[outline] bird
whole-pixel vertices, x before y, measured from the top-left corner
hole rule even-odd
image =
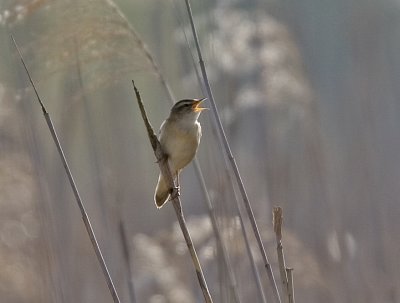
[[[179,191],[179,175],[182,169],[190,163],[196,154],[202,134],[201,126],[198,119],[202,111],[208,109],[199,105],[207,98],[199,99],[186,99],[176,102],[173,106],[167,119],[161,125],[158,138],[163,151],[167,158],[168,162],[173,178],[177,180],[177,188]],[[168,200],[172,189],[169,188],[161,172],[160,171],[155,191],[154,198],[157,208],[161,208]]]

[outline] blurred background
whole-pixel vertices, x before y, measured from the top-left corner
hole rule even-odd
[[[111,302],[111,298],[86,232],[64,170],[36,99],[10,38],[11,32],[18,43],[42,99],[52,118],[122,302],[202,302],[202,294],[171,205],[157,210],[152,199],[159,171],[134,97],[131,80],[138,86],[153,126],[156,130],[169,112],[172,100],[206,96],[198,80],[198,63],[184,1],[72,0],[1,0],[0,8],[0,301],[8,303],[27,302]],[[400,2],[393,0],[280,1],[268,0],[208,0],[192,2],[192,8],[210,81],[226,132],[248,193],[275,276],[279,282],[272,222],[272,206],[282,206],[284,213],[284,247],[287,265],[293,267],[296,302],[400,302],[400,119],[400,59]],[[235,182],[231,182],[224,155],[216,134],[212,112],[201,115],[203,138],[197,154],[228,258],[227,267],[210,221],[204,195],[192,164],[181,175],[183,208],[214,302],[263,302],[255,277],[244,235],[248,238],[267,301],[273,302],[263,265]],[[230,287],[234,282],[236,297]]]

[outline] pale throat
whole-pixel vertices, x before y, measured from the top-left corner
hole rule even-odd
[[[185,130],[189,130],[196,126],[197,126],[197,120],[200,115],[200,112],[192,112],[194,113],[186,114],[178,119],[174,119],[177,123],[181,129]]]

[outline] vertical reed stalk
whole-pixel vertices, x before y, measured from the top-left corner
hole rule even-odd
[[[196,29],[194,24],[193,17],[189,0],[185,0],[188,14],[199,60],[201,70],[207,92],[215,119],[213,120],[216,124],[219,136],[218,137],[222,142],[238,184],[241,195],[254,233],[257,241],[272,289],[275,301],[281,303],[280,298],[271,266],[268,260],[257,225],[252,208],[237,166],[236,161],[233,155],[226,137],[218,111],[212,92],[205,67],[201,51]]]
[[[288,279],[288,289],[289,303],[295,303],[294,291],[293,276],[293,268],[286,268],[286,271]]]
[[[245,244],[251,267],[253,273],[255,278],[257,289],[259,293],[262,303],[266,303],[266,299],[262,285],[260,275],[253,256],[250,245],[247,231],[244,224],[243,219],[243,215],[240,209],[239,202],[235,194],[235,202],[237,209],[237,213],[240,220],[242,234],[245,241]],[[179,13],[178,5],[175,5],[175,9],[179,23],[184,35],[186,43],[188,47],[194,70],[201,90],[204,96],[206,94],[205,89],[203,84],[201,78],[198,68],[191,50],[189,42],[185,31],[183,25],[182,19]],[[213,207],[208,194],[207,189],[203,184],[204,182],[202,174],[197,158],[195,158],[194,163],[195,169],[199,176],[199,178],[202,183],[202,187],[204,192],[206,196],[206,202],[210,215],[211,220],[213,224],[213,227],[217,225]],[[232,178],[229,172],[229,161],[224,153],[224,163],[227,176],[229,183],[234,187]],[[236,285],[236,284],[232,270],[229,271],[228,277],[231,285]],[[217,136],[217,129],[215,124],[212,125],[213,134]],[[222,140],[218,140],[219,148],[223,149],[223,145],[221,141]],[[215,230],[217,240],[218,242],[218,235],[219,231],[218,228],[214,228]],[[228,257],[222,256],[225,263],[227,264]],[[221,243],[223,245],[222,240]]]
[[[287,268],[285,262],[283,247],[282,240],[282,234],[283,212],[281,207],[273,207],[273,223],[274,229],[276,236],[277,250],[278,262],[280,271],[280,275],[282,284],[282,291],[284,295],[284,299],[285,303],[294,303],[294,298],[293,275],[293,268]]]
[[[282,208],[278,207],[273,207],[273,225],[276,236],[277,250],[278,263],[280,272],[280,276],[282,285],[282,291],[284,295],[284,302],[289,303],[288,283],[288,279],[287,275],[284,255],[282,241],[282,231],[281,231],[283,219],[282,212]]]

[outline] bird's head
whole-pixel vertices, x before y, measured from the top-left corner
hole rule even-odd
[[[207,109],[208,108],[201,107],[201,103],[207,98],[202,98],[200,99],[187,99],[181,100],[174,104],[174,105],[171,110],[171,117],[185,119],[192,119],[196,120],[199,116],[202,111]]]

